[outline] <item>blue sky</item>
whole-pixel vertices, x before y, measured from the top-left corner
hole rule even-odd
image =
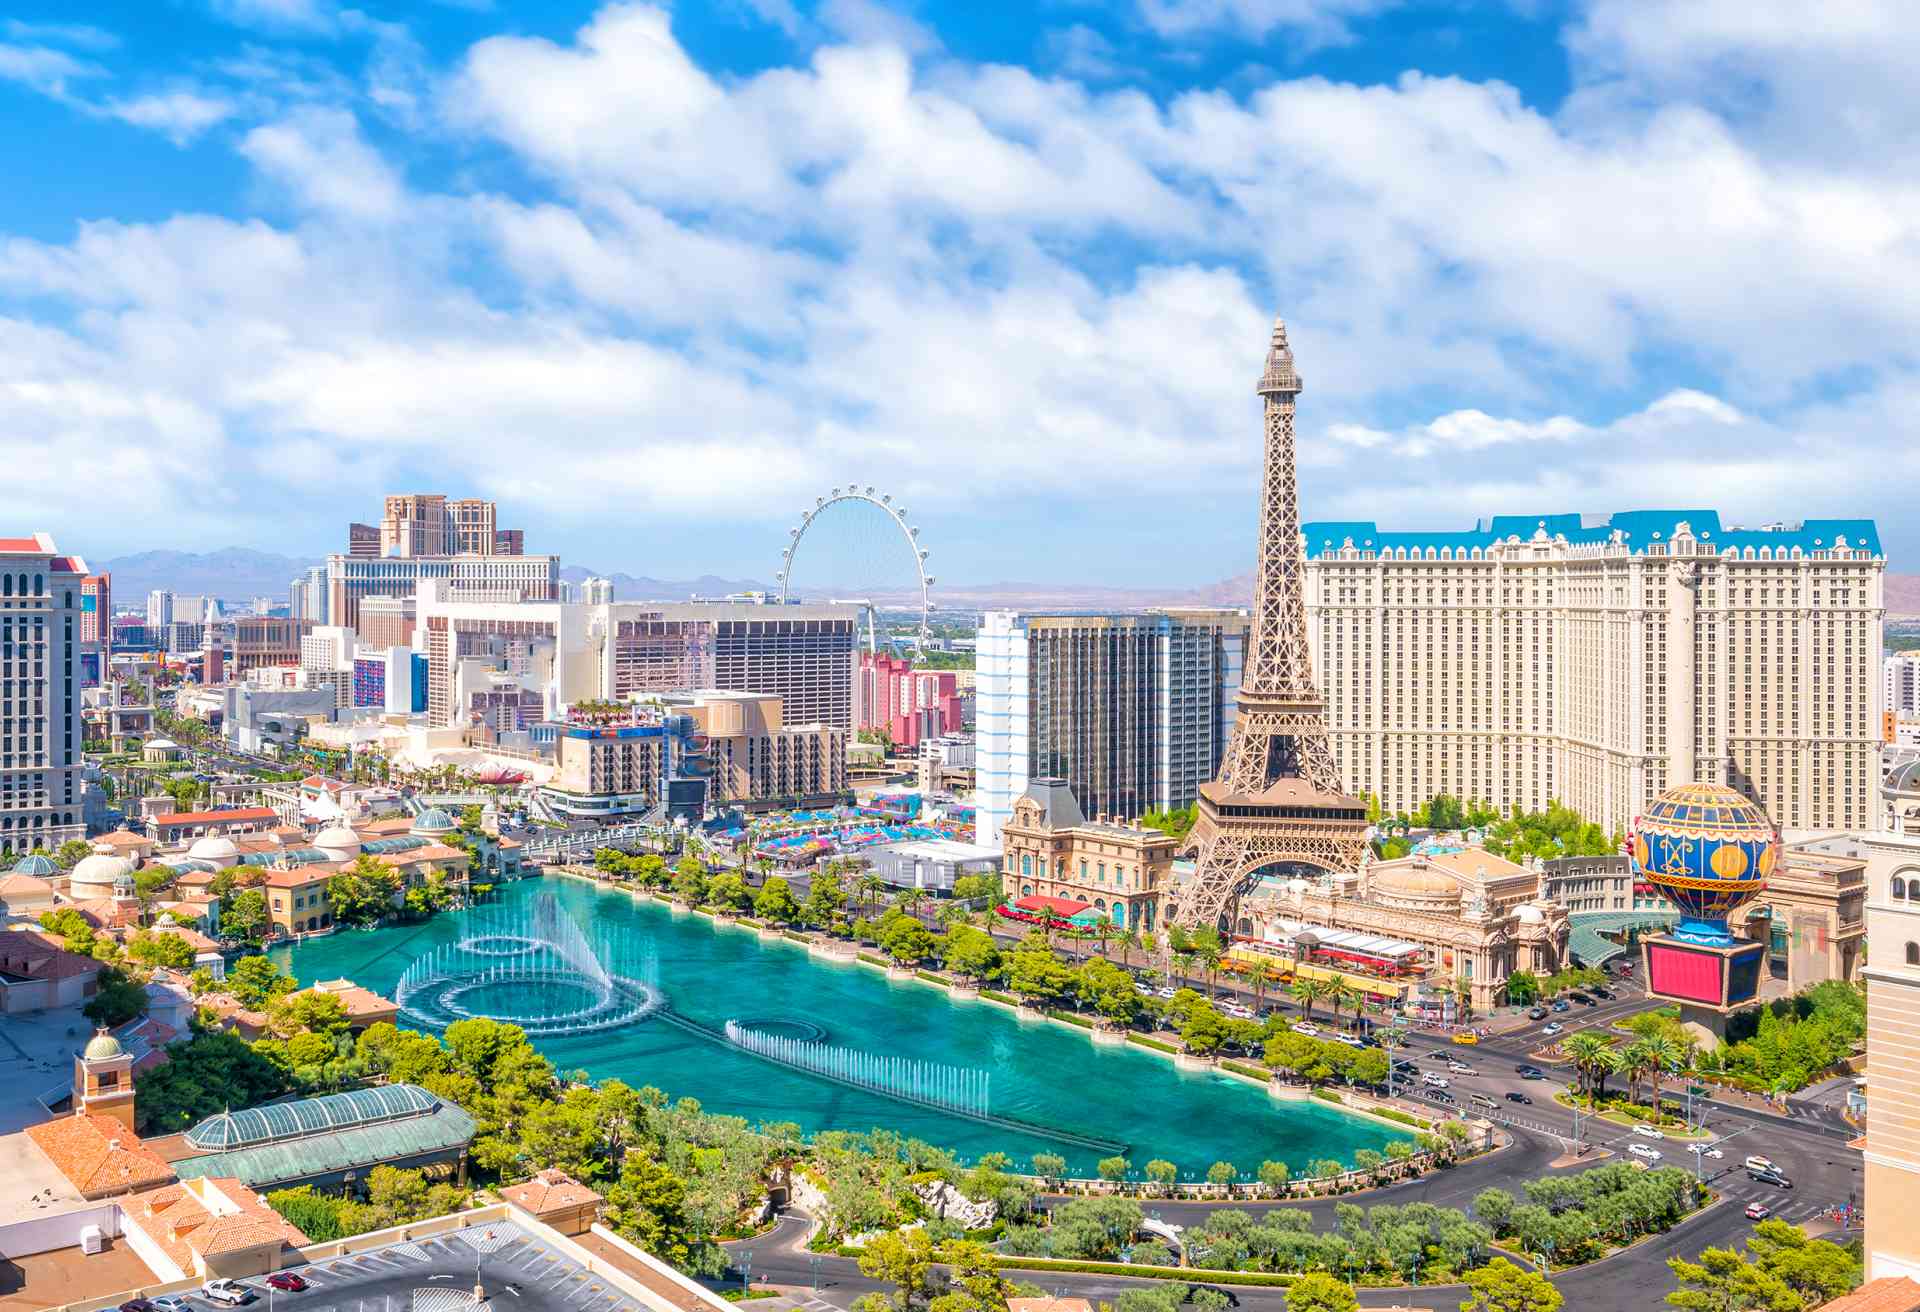
[[[1768,0],[1045,0],[1023,5],[806,0],[602,3],[131,0],[86,6],[16,2],[0,26],[0,439],[17,518],[96,558],[149,547],[328,550],[392,488],[491,494],[530,542],[585,565],[665,576],[770,576],[797,509],[838,483],[871,483],[910,501],[943,580],[1201,585],[1249,566],[1259,451],[1255,379],[1271,314],[1287,314],[1302,369],[1302,492],[1308,517],[1451,528],[1488,514],[1714,504],[1732,521],[1875,515],[1898,569],[1920,541],[1913,519],[1920,203],[1909,70],[1920,56],[1920,27],[1891,0],[1820,9]]]

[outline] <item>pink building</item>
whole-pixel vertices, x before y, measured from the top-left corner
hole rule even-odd
[[[869,652],[860,652],[856,676],[857,728],[885,730],[897,748],[917,748],[923,737],[938,737],[962,728],[962,711],[954,672],[915,670],[907,660]]]

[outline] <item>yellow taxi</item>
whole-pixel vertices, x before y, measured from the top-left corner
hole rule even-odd
[[[1463,1045],[1477,1045],[1480,1041],[1479,1036],[1475,1033],[1463,1031],[1453,1034],[1452,1043]]]

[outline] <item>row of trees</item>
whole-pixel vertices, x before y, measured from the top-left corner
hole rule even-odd
[[[1541,1000],[1550,1000],[1573,991],[1604,986],[1607,980],[1604,972],[1594,967],[1571,966],[1543,977],[1527,970],[1515,971],[1508,979],[1506,989],[1509,1002],[1515,1005],[1525,1006]]]
[[[1593,1261],[1614,1247],[1629,1244],[1646,1235],[1665,1232],[1693,1211],[1699,1200],[1697,1185],[1687,1171],[1671,1166],[1644,1171],[1624,1163],[1615,1163],[1570,1175],[1549,1177],[1527,1182],[1519,1199],[1505,1189],[1489,1188],[1477,1195],[1472,1206],[1474,1216],[1502,1239],[1514,1241],[1522,1250],[1547,1256],[1555,1267]]]

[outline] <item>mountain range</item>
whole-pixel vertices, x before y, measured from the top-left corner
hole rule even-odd
[[[258,596],[285,599],[289,581],[322,561],[317,558],[288,556],[239,546],[202,553],[154,550],[91,563],[112,575],[116,603],[123,607],[135,605],[151,590],[165,588],[181,594],[212,595],[237,604]],[[935,600],[944,609],[1016,608],[1137,609],[1152,606],[1243,606],[1251,604],[1254,578],[1250,571],[1214,583],[1187,587],[1130,588],[1085,584],[1006,581],[973,585],[940,585]],[[566,565],[561,578],[576,582],[592,577],[611,578],[617,598],[625,600],[671,600],[769,589],[765,582],[708,575],[677,581]],[[1886,613],[1891,618],[1920,617],[1920,574],[1889,573],[1885,577]],[[905,601],[903,594],[877,594],[871,599],[884,604]]]

